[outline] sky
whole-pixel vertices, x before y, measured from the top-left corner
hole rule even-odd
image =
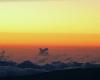
[[[1,54],[2,50],[6,50],[6,52],[10,58],[11,59],[19,61],[24,60],[31,59],[36,62],[36,56],[38,53],[38,48],[43,47],[47,47],[51,50],[48,51],[53,54],[49,54],[49,56],[46,61],[49,61],[53,59],[59,59],[65,61],[68,57],[72,57],[73,59],[89,61],[89,60],[93,61],[92,60],[96,61],[100,63],[100,53],[99,55],[100,50],[100,4],[100,0],[0,0],[0,52]],[[70,48],[69,46],[75,46]],[[95,47],[95,46],[99,46],[99,47]],[[80,47],[76,47],[76,46],[78,46]]]
[[[1,0],[0,3],[0,45],[41,45],[54,45],[58,46],[64,45],[62,46],[71,45],[78,45],[85,46],[83,45],[89,46],[93,45],[91,46],[97,45],[95,46],[100,46],[100,9],[100,1],[98,0],[29,0],[31,1],[25,0],[18,1],[16,0],[7,0],[3,1]]]

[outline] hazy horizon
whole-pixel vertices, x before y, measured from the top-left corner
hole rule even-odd
[[[2,52],[2,50],[5,50],[6,51],[5,55],[10,57],[8,59],[9,61],[9,59],[14,61],[21,62],[27,60],[29,60],[36,63],[37,62],[39,61],[37,60],[46,60],[42,63],[47,62],[55,61],[59,60],[57,61],[68,62],[72,61],[83,62],[89,62],[100,63],[100,58],[99,60],[100,56],[100,47],[89,47],[89,46],[87,47],[83,46],[85,47],[80,46],[82,47],[78,46],[77,47],[73,46],[74,47],[68,46],[70,47],[66,46],[68,47],[48,47],[49,49],[49,54],[47,56],[39,55],[39,48],[41,47],[6,47],[0,48],[0,52]]]

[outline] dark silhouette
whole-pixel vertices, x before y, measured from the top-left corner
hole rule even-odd
[[[8,56],[6,55],[6,51],[4,49],[1,53],[0,51],[0,61],[4,61],[8,60]]]
[[[48,48],[39,48],[40,52],[38,53],[43,56],[44,56],[48,55]]]
[[[18,63],[18,67],[23,68],[32,68],[36,69],[40,67],[38,66],[40,65],[34,64],[30,61],[25,61],[23,62],[19,64]]]
[[[48,50],[50,49],[46,48],[39,48],[39,52],[36,56],[35,58],[37,62],[37,63],[41,63],[42,64],[47,62],[48,60],[49,54]]]
[[[10,61],[0,61],[0,66],[16,66],[18,64],[16,62]]]
[[[23,61],[22,63],[18,64],[14,62],[10,61],[12,62],[8,61],[9,62],[5,61],[0,61],[0,80],[9,80],[7,79],[12,80],[46,80],[44,79],[49,80],[56,80],[54,79],[59,80],[57,79],[64,80],[66,79],[71,80],[75,79],[79,80],[81,79],[81,80],[86,79],[84,80],[89,80],[94,79],[92,80],[97,80],[96,77],[98,77],[99,79],[100,76],[98,76],[100,73],[100,64],[87,63],[83,63],[73,62],[65,63],[58,61],[54,61],[51,63],[45,64],[43,65],[35,64],[30,61]],[[82,77],[82,79],[80,78]]]
[[[82,63],[77,62],[69,58],[70,59],[66,59],[70,61],[66,63],[56,60],[50,63],[41,64],[41,65],[38,63],[34,63],[29,60],[21,62],[22,63],[17,63],[13,61],[8,60],[8,57],[4,54],[7,53],[3,50],[0,54],[0,80],[100,80],[100,64],[90,62]],[[39,59],[44,62],[45,61],[47,60],[49,52],[48,54],[48,48],[39,48],[39,54],[40,58],[42,55],[42,59]]]

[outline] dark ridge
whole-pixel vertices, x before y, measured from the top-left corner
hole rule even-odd
[[[0,80],[100,80],[100,68],[88,69],[82,69],[78,68],[80,69],[70,69],[66,70],[68,69],[64,70],[57,70],[43,73],[35,75],[20,76],[16,76],[6,77],[1,77]]]

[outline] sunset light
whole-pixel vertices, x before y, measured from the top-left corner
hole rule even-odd
[[[44,45],[42,44],[51,45],[84,45],[85,42],[85,45],[100,45],[100,10],[99,12],[100,5],[98,4],[100,1],[88,0],[81,0],[83,1],[75,0],[64,0],[66,1],[58,0],[60,1],[55,0],[53,1],[6,1],[1,1],[0,4],[0,44],[3,45],[19,44],[26,45]]]

